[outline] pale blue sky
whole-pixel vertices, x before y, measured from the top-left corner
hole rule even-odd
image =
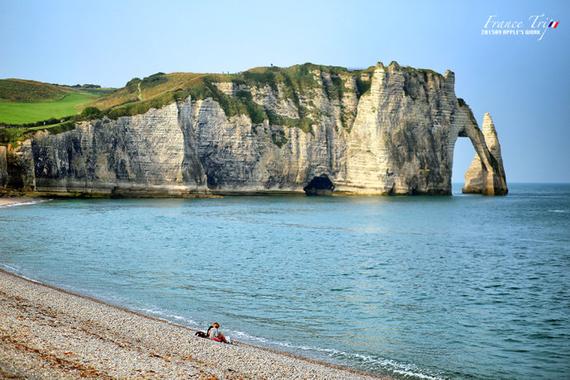
[[[106,86],[121,86],[134,76],[143,77],[158,71],[233,72],[272,63],[279,66],[308,62],[354,67],[367,67],[379,61],[386,63],[396,59],[400,64],[433,69],[443,73],[448,68],[456,72],[456,93],[468,102],[480,122],[485,111],[492,113],[501,141],[508,180],[513,182],[530,181],[570,181],[570,99],[569,2],[548,1],[324,1],[63,1],[0,0],[0,78],[15,77],[65,84],[96,83]],[[560,21],[558,29],[549,30],[542,41],[523,37],[481,36],[481,29],[490,14],[505,20],[526,20],[533,14],[542,14]],[[473,154],[469,143],[461,138],[456,148],[454,181],[460,182]]]

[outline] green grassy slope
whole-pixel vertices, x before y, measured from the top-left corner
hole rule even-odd
[[[338,102],[342,100],[347,77],[356,81],[358,97],[370,89],[370,76],[375,66],[360,70],[350,70],[342,67],[318,65],[308,63],[289,67],[260,67],[233,74],[189,73],[157,73],[142,79],[133,77],[123,88],[112,90],[70,87],[23,80],[0,80],[0,123],[20,125],[20,129],[10,128],[0,129],[0,143],[16,142],[37,130],[48,130],[53,133],[57,133],[79,121],[105,116],[115,119],[122,116],[141,114],[152,108],[159,108],[175,101],[185,99],[190,95],[194,100],[211,98],[219,103],[228,117],[239,114],[247,114],[255,124],[267,120],[272,124],[299,128],[307,132],[311,131],[313,123],[318,123],[320,115],[302,100],[313,89],[320,90],[322,84],[318,76],[328,75],[331,79],[324,88],[327,97]],[[275,90],[283,91],[285,96],[293,101],[299,111],[298,119],[279,115],[270,109],[254,102],[250,91],[242,90],[230,95],[223,92],[216,86],[220,82],[232,82],[238,87],[269,87]],[[346,115],[342,109],[343,125],[350,125],[343,120],[355,115]]]
[[[37,102],[10,102],[0,101],[0,122],[11,124],[21,124],[54,118],[59,118],[80,113],[83,108],[97,98],[98,96],[94,94],[85,92],[71,92],[65,94],[61,99]]]
[[[13,79],[0,80],[0,123],[13,124],[25,124],[53,118],[59,118],[78,114],[85,107],[98,98],[111,91],[103,89],[89,89],[68,87],[33,81]]]
[[[31,102],[51,100],[56,100],[61,98],[65,95],[65,91],[63,87],[35,81],[18,79],[4,79],[0,81],[0,100],[14,102]]]
[[[24,140],[27,138],[32,136],[35,132],[40,131],[45,131],[51,134],[56,134],[73,129],[75,125],[73,121],[64,121],[64,122],[42,126],[30,127],[16,127],[4,128],[0,129],[0,144],[6,144],[13,143]]]

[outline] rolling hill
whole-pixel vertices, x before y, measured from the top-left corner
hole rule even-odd
[[[51,119],[55,119],[78,114],[88,105],[100,97],[107,94],[113,90],[88,87],[74,87],[57,85],[21,79],[1,79],[0,84],[0,123],[15,125],[27,124]]]

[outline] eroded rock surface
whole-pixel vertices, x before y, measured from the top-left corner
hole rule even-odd
[[[7,184],[8,179],[7,166],[7,155],[6,157],[7,150],[5,146],[0,146],[0,189],[4,188]]]
[[[492,119],[490,113],[485,113],[483,123],[483,137],[487,150],[482,155],[476,154],[470,166],[465,174],[465,183],[463,189],[463,193],[477,193],[487,195],[504,195],[508,193],[500,145],[495,127]]]
[[[250,93],[252,100],[267,112],[288,120],[310,120],[310,125],[288,126],[266,120],[256,123],[246,114],[228,117],[219,103],[212,99],[186,99],[140,115],[119,117],[116,121],[106,118],[81,123],[73,130],[55,135],[40,132],[18,149],[18,171],[7,162],[8,177],[20,176],[19,185],[41,192],[120,195],[179,196],[199,193],[300,192],[315,176],[326,175],[334,185],[335,192],[363,194],[450,194],[454,144],[458,137],[470,137],[480,158],[481,174],[475,173],[469,177],[482,179],[480,185],[470,180],[466,188],[486,194],[505,194],[506,185],[498,141],[482,133],[470,109],[454,92],[454,74],[448,70],[443,76],[430,70],[401,67],[396,63],[385,66],[379,62],[364,78],[348,72],[333,74],[316,69],[310,71],[318,85],[293,94],[278,86],[255,86],[222,82],[215,85],[227,96]],[[358,85],[367,82],[367,88]]]

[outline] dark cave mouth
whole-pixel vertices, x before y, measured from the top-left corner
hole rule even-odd
[[[335,186],[334,184],[326,174],[321,174],[323,175],[313,177],[311,180],[303,189],[306,195],[310,196],[319,195],[319,196],[326,195],[331,195],[334,190]]]

